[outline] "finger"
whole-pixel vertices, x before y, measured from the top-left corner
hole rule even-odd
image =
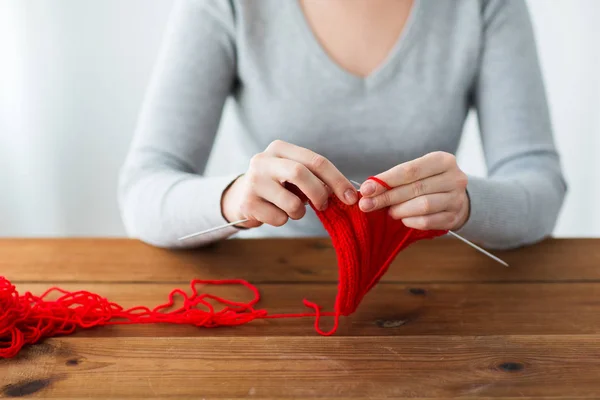
[[[404,185],[399,186],[389,190],[384,191],[380,194],[374,196],[362,198],[359,203],[360,206],[363,211],[371,211],[402,203],[414,198],[428,194],[447,192],[454,190],[456,188],[456,184],[449,173],[444,173],[436,175]]]
[[[433,194],[424,195],[390,207],[389,214],[395,219],[401,219],[411,217],[421,216],[433,214],[445,211],[453,210],[456,206],[456,195],[453,193],[437,193]]]
[[[402,222],[408,227],[421,230],[450,230],[456,224],[456,213],[445,211],[443,212],[422,216],[403,218]]]
[[[268,146],[266,152],[275,156],[295,161],[305,166],[324,183],[332,189],[333,193],[343,202],[349,205],[354,204],[358,198],[357,191],[347,178],[326,158],[308,149],[281,141],[275,141]]]
[[[291,218],[295,220],[301,219],[306,214],[306,209],[302,200],[297,196],[277,182],[269,179],[260,189],[260,196],[265,200],[271,203],[286,213]]]
[[[425,178],[443,173],[455,165],[455,158],[452,154],[443,152],[433,152],[413,160],[402,163],[380,174],[376,175],[376,177],[387,183],[390,187],[395,187],[408,184]],[[361,194],[366,197],[371,197],[376,196],[384,192],[385,188],[381,185],[371,180],[367,180],[361,187]]]
[[[252,184],[255,193],[261,194],[266,184],[276,179],[287,188],[286,189],[304,201],[307,199],[318,209],[322,209],[326,205],[329,194],[325,184],[300,163],[288,159],[275,157],[264,152],[253,158],[251,162],[256,171],[252,176],[253,180]]]
[[[306,195],[296,186],[290,183],[291,182],[286,182],[284,185],[285,188],[290,191],[297,196],[305,203],[309,200],[308,199]],[[329,198],[333,193],[331,189],[327,185],[323,184],[324,187],[327,192],[327,198]]]
[[[329,193],[324,183],[303,165],[295,161],[283,158],[270,158],[267,167],[270,175],[282,182],[288,182],[294,184],[311,202],[317,209],[322,210],[326,207],[329,195]]]
[[[250,219],[255,220],[270,225],[278,227],[284,225],[288,220],[288,216],[285,212],[266,200],[253,196],[252,198],[246,201],[243,207],[243,213]]]

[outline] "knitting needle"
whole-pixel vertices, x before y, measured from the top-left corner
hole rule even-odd
[[[219,226],[215,227],[202,231],[190,234],[179,238],[178,240],[181,241],[196,237],[216,231],[235,225],[247,222],[250,220],[248,219],[244,219],[235,221]],[[448,231],[448,235],[449,234],[460,240],[487,256],[503,265],[507,267],[509,266],[507,263],[478,246],[466,239],[452,231]],[[351,183],[359,187],[361,186],[357,181],[350,180]]]
[[[448,233],[449,234],[462,241],[472,247],[491,258],[501,264],[507,267],[510,266],[506,262],[495,256],[478,246],[466,239],[452,231],[449,230]]]
[[[247,222],[250,220],[248,219],[244,219],[236,221],[235,221],[219,226],[207,229],[207,230],[202,231],[190,234],[179,238],[178,240],[181,241],[213,232],[219,230],[235,225]]]
[[[200,236],[226,228],[235,225],[242,224],[249,221],[249,219],[240,219],[240,220],[227,223],[223,225],[190,234],[179,238],[180,241],[190,239],[194,237]],[[448,234],[453,236],[458,239],[472,247],[476,250],[485,255],[489,257],[493,260],[507,267],[509,265],[504,261],[492,254],[478,246],[474,243],[468,240],[456,233],[448,230]],[[360,189],[360,183],[350,180],[351,184],[358,186]]]
[[[235,225],[247,222],[250,220],[248,219],[244,219],[232,222],[219,226],[207,229],[207,230],[202,231],[190,234],[179,238],[178,240],[181,241],[206,234],[226,228]],[[360,184],[356,181],[350,180],[351,183],[356,186],[360,188]]]
[[[247,222],[250,220],[248,219],[244,219],[242,220],[235,221],[219,226],[215,227],[202,231],[190,234],[177,239],[181,241],[206,234],[226,228],[235,225]],[[480,252],[501,264],[507,267],[509,266],[506,262],[497,257],[478,246],[466,239],[452,231],[448,231],[448,235],[449,234],[462,241]]]
[[[449,230],[448,233],[449,234],[462,241],[482,253],[503,265],[507,267],[509,266],[506,262],[495,256],[490,253],[482,248],[478,246],[466,239],[452,231]],[[356,186],[360,188],[361,184],[355,181],[351,180],[350,181],[351,183]]]
[[[235,225],[247,222],[250,220],[248,219],[244,219],[235,221],[219,226],[215,227],[202,231],[190,234],[179,238],[180,241],[186,240],[195,237],[210,233],[216,231]],[[503,265],[507,267],[509,266],[507,263],[478,246],[466,239],[452,231],[448,231],[448,235],[449,234],[460,240],[487,256]],[[351,183],[359,187],[361,186],[357,181],[350,180]]]

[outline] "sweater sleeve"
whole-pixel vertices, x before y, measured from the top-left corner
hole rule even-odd
[[[187,234],[226,223],[221,211],[220,202],[223,190],[234,180],[236,176],[204,177],[203,173],[217,132],[225,102],[234,84],[236,67],[234,35],[234,17],[229,2],[210,0],[177,0],[171,13],[157,62],[145,98],[131,145],[119,177],[118,199],[122,217],[128,235],[159,247],[192,247],[225,238],[237,232],[237,228],[230,228],[183,242],[176,239]]]
[[[466,224],[456,232],[491,248],[515,248],[535,243],[551,235],[557,220],[567,190],[553,136],[551,123],[533,30],[525,0],[490,0],[483,2],[483,40],[480,57],[479,73],[475,80],[472,95],[479,122],[482,143],[488,171],[487,178],[470,177],[467,189],[471,202],[470,216]]]

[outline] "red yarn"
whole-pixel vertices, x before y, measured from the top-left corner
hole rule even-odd
[[[315,211],[330,236],[337,255],[339,280],[335,308],[335,319],[334,326],[330,332],[322,332],[316,324],[316,330],[323,335],[333,334],[337,330],[339,315],[348,316],[355,311],[365,295],[370,291],[385,273],[398,253],[411,244],[419,240],[438,237],[448,232],[444,230],[434,230],[424,231],[406,227],[400,220],[393,219],[386,208],[366,213],[361,211],[357,204],[349,206],[340,201],[336,196],[331,196],[328,208],[324,211]],[[389,185],[377,178],[369,177],[389,190]],[[313,306],[317,312],[318,308]]]
[[[387,184],[387,183],[380,179],[376,177],[372,176],[367,179],[372,180],[378,183],[384,187],[385,189],[390,190],[393,188]]]
[[[70,292],[53,287],[38,297],[28,292],[22,295],[17,292],[15,287],[5,277],[0,277],[0,358],[14,357],[25,344],[37,343],[42,338],[73,333],[78,328],[88,328],[107,325],[160,323],[181,324],[188,324],[210,328],[221,326],[232,326],[244,324],[258,318],[267,317],[267,311],[253,308],[260,298],[257,288],[244,280],[193,280],[190,285],[193,294],[189,295],[180,289],[175,289],[169,294],[168,301],[152,309],[142,306],[126,309],[99,295],[85,291]],[[214,295],[198,292],[197,285],[215,285],[238,284],[248,288],[253,294],[252,300],[245,302],[230,301]],[[183,305],[174,309],[174,304],[178,295],[183,301]],[[56,294],[60,296],[55,300],[47,299]],[[214,303],[222,307],[217,310]]]
[[[364,297],[385,273],[398,252],[417,241],[442,235],[448,231],[422,231],[406,227],[403,223],[390,217],[387,209],[364,213],[356,205],[348,206],[332,195],[328,208],[324,211],[314,210],[330,236],[337,255],[339,280],[334,312],[322,312],[320,306],[304,299],[305,306],[314,309],[314,313],[282,314],[268,314],[267,310],[254,308],[260,299],[258,288],[246,281],[238,279],[224,280],[194,280],[190,282],[191,296],[180,289],[175,289],[169,294],[168,301],[151,309],[142,305],[127,309],[99,295],[85,291],[70,292],[56,287],[51,288],[38,297],[28,292],[21,295],[7,278],[0,276],[0,358],[14,357],[24,345],[36,343],[44,338],[71,334],[77,330],[107,325],[160,323],[179,324],[188,324],[207,328],[242,325],[255,319],[278,318],[315,317],[315,330],[322,335],[331,335],[337,330],[340,316],[348,316],[354,312]],[[231,284],[244,285],[253,295],[252,300],[245,302],[235,302],[210,294],[198,292],[197,285],[227,285]],[[334,327],[325,333],[319,328],[320,316],[334,316]],[[183,305],[174,309],[176,296],[183,298]],[[369,178],[388,188],[387,184],[375,178]],[[50,300],[57,293],[58,299]]]

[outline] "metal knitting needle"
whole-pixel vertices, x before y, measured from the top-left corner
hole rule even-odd
[[[482,248],[478,246],[466,239],[452,231],[449,230],[448,233],[449,234],[458,239],[462,241],[490,258],[507,267],[509,266],[506,262],[495,256],[490,253]],[[351,180],[350,181],[351,183],[359,188],[360,188],[361,184],[355,181]]]
[[[448,233],[449,234],[467,244],[480,252],[496,261],[501,264],[507,267],[509,266],[506,262],[497,257],[466,239],[452,231],[449,230]],[[350,182],[360,188],[361,184],[355,181],[351,180],[350,180]]]
[[[202,231],[190,234],[177,239],[181,241],[206,234],[226,228],[235,225],[247,222],[250,220],[248,219],[244,219],[235,221],[219,226],[215,227]],[[448,231],[448,235],[449,234],[467,244],[480,252],[485,255],[508,268],[509,264],[497,257],[466,239],[452,231]],[[360,185],[357,181],[350,180],[351,184],[358,186],[360,189]]]
[[[510,266],[506,262],[497,257],[466,239],[452,231],[449,230],[448,233],[449,234],[462,241],[472,247],[491,258],[501,264],[507,267]]]
[[[207,230],[202,231],[190,234],[179,238],[178,240],[181,241],[206,234],[226,228],[235,225],[247,222],[250,220],[248,219],[244,219],[236,221],[235,221],[219,226],[207,229]],[[360,188],[360,184],[356,181],[350,180],[351,183],[359,188]]]
[[[207,230],[202,231],[190,234],[179,238],[178,240],[181,241],[206,234],[226,228],[235,225],[247,222],[250,220],[248,219],[244,219],[242,220],[234,221],[223,225],[207,229]]]

